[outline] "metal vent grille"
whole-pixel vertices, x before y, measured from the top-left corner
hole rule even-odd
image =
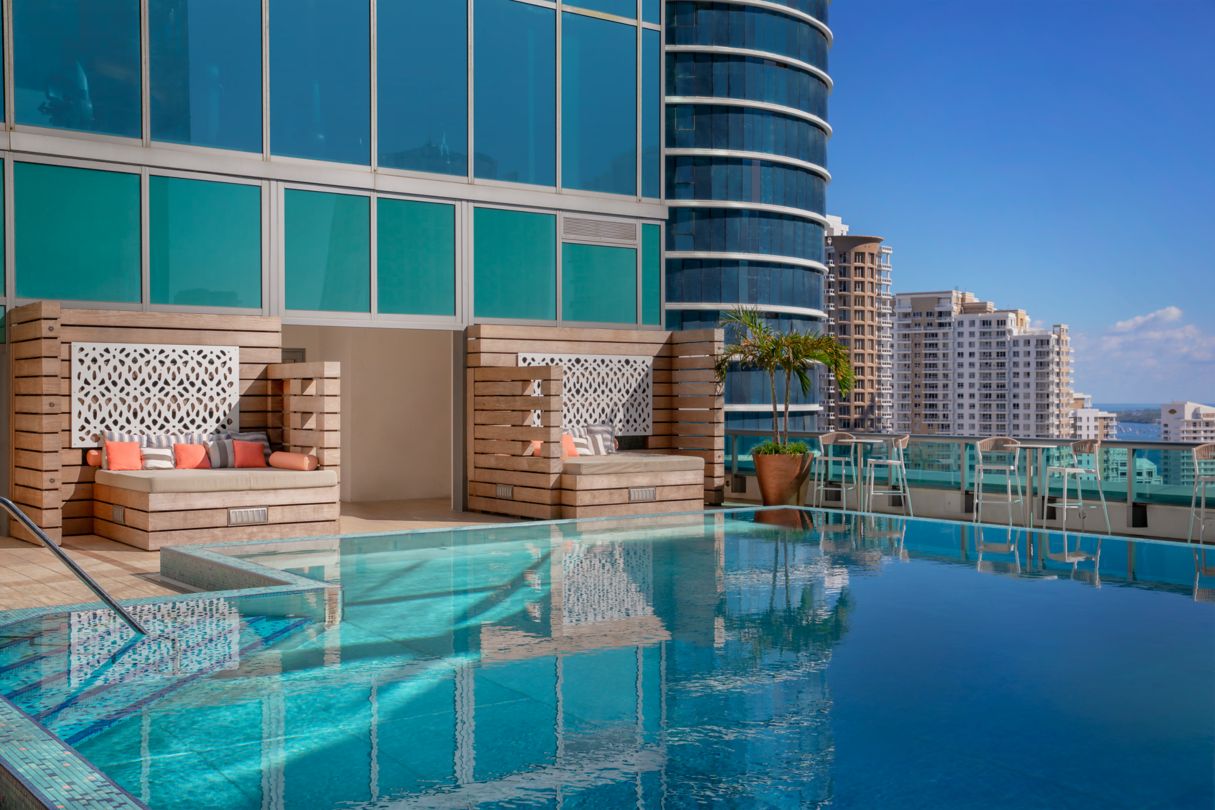
[[[640,488],[629,488],[629,503],[653,502],[656,501],[656,487],[642,487]]]
[[[242,526],[268,524],[268,507],[254,507],[252,508],[240,508],[228,510],[228,526]]]
[[[595,242],[637,244],[637,227],[635,223],[573,217],[566,216],[563,221],[563,238]]]
[[[496,494],[497,498],[507,500],[513,499],[513,486],[508,485],[498,484],[496,487]]]

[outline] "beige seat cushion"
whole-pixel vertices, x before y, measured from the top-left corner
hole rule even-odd
[[[703,471],[704,461],[701,457],[655,454],[631,453],[626,452],[599,456],[582,456],[565,460],[562,471],[566,474],[577,475],[649,473],[667,472]]]
[[[338,484],[337,473],[333,470],[295,471],[270,468],[234,469],[109,471],[98,470],[94,479],[97,484],[146,493],[196,493],[329,487]]]

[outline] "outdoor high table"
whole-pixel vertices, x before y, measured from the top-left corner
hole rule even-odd
[[[1025,456],[1026,460],[1026,484],[1025,497],[1023,506],[1028,512],[1026,523],[1027,527],[1033,528],[1035,510],[1034,506],[1035,470],[1040,476],[1045,467],[1043,456],[1045,451],[1058,448],[1056,444],[1032,443],[1020,443],[1021,448],[1028,451]],[[1042,488],[1044,498],[1046,498],[1045,484]]]
[[[840,444],[853,445],[854,463],[854,470],[856,474],[856,489],[859,503],[863,507],[866,502],[864,488],[864,476],[862,472],[864,460],[864,454],[866,447],[872,448],[878,445],[887,445],[894,437],[890,439],[882,438],[855,438],[848,440],[840,440]],[[843,480],[840,485],[843,487]]]

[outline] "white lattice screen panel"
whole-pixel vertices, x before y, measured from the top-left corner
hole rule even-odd
[[[224,346],[96,343],[73,342],[71,351],[72,447],[97,447],[104,430],[144,435],[194,433],[206,434],[239,429],[239,347]]]
[[[595,424],[612,424],[617,435],[648,435],[652,432],[653,414],[653,359],[648,357],[608,355],[545,354],[520,353],[518,357],[519,366],[560,366],[564,372],[562,392],[563,424],[572,427],[583,427]]]

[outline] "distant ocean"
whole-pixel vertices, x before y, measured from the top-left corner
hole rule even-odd
[[[1161,429],[1159,423],[1138,423],[1119,421],[1117,429],[1117,436],[1120,441],[1159,441],[1161,437]],[[1158,414],[1160,405],[1149,403],[1094,403],[1095,407],[1112,412],[1152,410]]]

